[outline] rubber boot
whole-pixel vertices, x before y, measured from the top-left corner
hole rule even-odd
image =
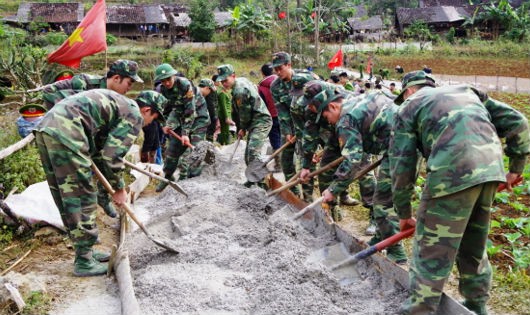
[[[346,192],[342,194],[341,193],[339,201],[341,205],[350,206],[355,206],[360,204],[360,203],[357,199],[353,198]]]
[[[400,244],[396,244],[398,245],[394,245],[387,248],[387,257],[391,260],[398,264],[402,265],[407,263],[407,257],[404,249],[402,245]]]
[[[100,262],[107,262],[109,261],[111,256],[110,253],[105,252],[96,250],[93,250],[92,253],[92,257],[96,260]]]
[[[376,223],[374,217],[373,211],[373,207],[369,207],[370,211],[369,212],[369,224],[365,231],[365,235],[370,236],[372,236],[376,234],[377,226],[376,228]]]
[[[469,301],[467,300],[462,303],[462,304],[471,311],[478,315],[487,315],[487,309],[485,303]]]
[[[77,249],[74,264],[74,276],[81,277],[97,276],[106,274],[108,268],[107,264],[101,263],[94,258],[92,250],[83,250]]]
[[[106,205],[102,206],[102,207],[104,211],[108,216],[113,218],[117,217],[117,212],[113,204],[111,203],[107,203]]]
[[[97,202],[99,206],[101,206],[105,213],[109,216],[113,218],[117,217],[117,212],[113,204],[112,203],[111,196],[107,193],[102,185],[98,182],[97,189]]]

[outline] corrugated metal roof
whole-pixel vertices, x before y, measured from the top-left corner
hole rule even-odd
[[[190,25],[191,21],[191,20],[188,14],[186,13],[179,13],[177,14],[172,14],[174,18],[174,25],[178,27],[187,27]]]
[[[223,27],[231,24],[233,19],[231,13],[226,11],[221,12],[219,11],[214,11],[214,16],[216,24],[219,27]]]
[[[376,15],[364,20],[357,18],[352,18],[348,19],[348,22],[350,26],[351,26],[353,30],[371,30],[382,29],[383,27],[383,22],[380,15]]]
[[[82,3],[37,3],[25,2],[20,4],[17,13],[16,22],[27,23],[34,21],[42,21],[50,23],[57,23],[80,22],[84,16],[84,8]]]
[[[420,0],[419,3],[419,7],[422,8],[431,7],[448,6],[461,7],[467,5],[469,5],[469,0]]]

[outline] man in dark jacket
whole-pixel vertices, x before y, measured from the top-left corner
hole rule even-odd
[[[278,116],[278,112],[275,106],[273,97],[271,92],[270,87],[272,83],[277,77],[273,72],[272,63],[265,63],[261,68],[261,72],[264,78],[258,83],[258,91],[261,98],[262,98],[266,105],[272,118],[273,124],[272,128],[268,136],[273,150],[278,149],[281,145],[281,139],[280,126]],[[275,164],[279,166],[279,162]]]

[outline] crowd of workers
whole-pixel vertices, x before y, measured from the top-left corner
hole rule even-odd
[[[186,156],[198,142],[207,140],[229,145],[236,138],[248,140],[244,158],[246,164],[263,159],[261,152],[268,139],[274,151],[286,143],[291,143],[275,162],[287,180],[297,175],[304,183],[291,191],[310,203],[317,187],[335,222],[342,219],[341,205],[362,205],[370,210],[372,244],[412,227],[416,229],[410,266],[410,296],[399,311],[403,314],[430,314],[436,312],[443,288],[456,261],[460,275],[460,291],[468,308],[478,314],[487,314],[486,305],[491,285],[491,270],[486,253],[490,209],[498,184],[505,181],[508,191],[522,173],[530,150],[530,134],[527,120],[520,112],[468,85],[438,86],[431,71],[413,71],[403,75],[401,90],[397,90],[394,83],[386,87],[380,78],[376,83],[351,80],[347,73],[338,73],[338,80],[324,80],[311,71],[293,69],[289,53],[277,52],[261,69],[263,78],[257,85],[238,75],[232,64],[219,65],[213,78],[203,78],[196,86],[167,63],[157,66],[154,75],[156,85],[153,90],[142,91],[134,101],[124,96],[134,82],[142,82],[135,61],[119,60],[112,64],[106,76],[80,74],[47,86],[43,91],[44,106],[34,105],[21,108],[21,114],[40,118],[33,128],[50,189],[75,248],[74,274],[80,276],[106,274],[109,255],[92,249],[98,234],[95,218],[97,203],[111,216],[116,216],[115,204],[119,206],[127,200],[122,174],[124,156],[143,128],[145,134],[142,161],[154,163],[160,152],[160,144],[166,139],[163,161],[164,177],[173,181],[177,169],[180,180],[200,175],[200,166],[188,166]],[[358,180],[360,202],[349,195],[349,188],[356,174],[371,164],[377,155],[382,160],[377,172],[369,172]],[[100,169],[116,191],[112,196],[93,181],[91,171],[92,162]],[[411,204],[418,172],[427,174],[418,208],[413,211]],[[399,264],[407,263],[407,256],[401,243],[388,248],[387,257]],[[309,178],[310,172],[339,158],[344,158],[340,164],[315,178]],[[504,172],[503,151],[509,158],[509,173]],[[167,182],[161,182],[155,189],[159,192],[166,188]],[[244,186],[262,185],[247,178]]]

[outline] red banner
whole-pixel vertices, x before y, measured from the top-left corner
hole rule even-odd
[[[328,68],[330,69],[334,69],[336,67],[342,66],[343,64],[343,54],[341,49],[339,49],[336,53],[331,59],[328,64]]]

